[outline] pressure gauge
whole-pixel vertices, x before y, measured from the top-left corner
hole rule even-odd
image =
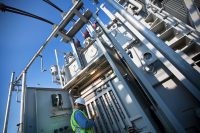
[[[89,53],[90,57],[94,57],[97,53],[98,51],[96,46],[92,45],[89,49]]]

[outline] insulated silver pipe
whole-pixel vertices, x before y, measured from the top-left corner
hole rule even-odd
[[[64,86],[62,78],[61,71],[58,58],[58,53],[56,49],[55,50],[56,63],[58,68],[58,76],[59,74],[61,88],[63,88],[63,84]]]
[[[189,80],[199,89],[200,89],[200,82],[197,81],[200,81],[200,74],[193,68],[180,56],[172,49],[168,46],[159,38],[151,31],[142,24],[131,15],[120,5],[114,0],[105,0],[109,3],[132,25],[135,28],[145,37],[151,42],[154,47],[160,51],[163,55],[164,56]]]
[[[24,133],[24,122],[25,108],[25,100],[26,86],[26,74],[25,70],[22,74],[22,85],[21,98],[20,113],[20,121],[19,125],[20,123],[19,129],[19,133]]]
[[[10,106],[12,95],[12,91],[14,79],[14,73],[15,75],[14,71],[11,75],[10,83],[8,97],[7,101],[6,110],[4,122],[3,133],[7,133],[8,120],[9,118]]]

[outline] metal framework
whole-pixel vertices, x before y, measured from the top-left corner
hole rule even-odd
[[[95,125],[95,130],[100,133],[103,132],[138,132],[142,131],[147,132],[178,132],[182,133],[196,130],[200,130],[196,123],[199,116],[200,100],[200,77],[198,64],[200,61],[200,44],[196,38],[198,38],[197,32],[192,28],[172,17],[151,3],[145,7],[140,2],[131,0],[125,1],[106,0],[116,11],[113,13],[103,5],[99,7],[111,20],[107,26],[102,21],[98,16],[87,9],[82,14],[79,10],[83,7],[83,1],[76,1],[71,9],[64,15],[63,19],[59,24],[55,26],[53,31],[33,57],[19,76],[14,80],[14,73],[12,73],[10,83],[5,118],[3,133],[7,133],[7,129],[12,92],[21,80],[21,95],[20,114],[19,133],[41,131],[47,132],[41,125],[39,130],[38,123],[42,123],[41,119],[47,120],[50,125],[55,119],[50,118],[65,115],[69,105],[68,101],[73,108],[73,99],[79,96],[85,98],[87,112],[90,118],[96,114]],[[29,68],[37,57],[41,57],[41,53],[53,37],[57,37],[58,35],[62,37],[62,41],[70,44],[74,55],[65,55],[66,62],[62,68],[59,64],[58,50],[55,50],[55,54],[57,67],[52,74],[57,82],[61,85],[62,90],[58,94],[51,90],[42,97],[43,92],[31,90],[27,92],[26,77]],[[77,46],[73,38],[86,24],[87,36],[84,41],[85,48]],[[44,105],[49,107],[42,110],[37,98],[44,102],[53,103],[56,98],[56,103],[61,105],[50,107],[50,104]],[[67,31],[64,29],[75,16],[79,18],[74,22],[74,26]],[[148,9],[149,14],[145,17],[139,14],[144,11],[144,7]],[[58,129],[48,128],[53,132],[63,131],[65,127],[60,128],[56,125]],[[27,121],[38,129],[31,130],[31,126],[26,126]],[[177,96],[177,101],[171,101],[168,96]],[[32,117],[37,117],[33,119],[27,118],[26,112]],[[68,98],[65,102],[61,101],[63,96]],[[33,104],[32,108],[28,110],[28,104]],[[92,16],[96,23],[89,21]],[[37,115],[40,113],[43,115],[40,119]],[[62,107],[62,104],[66,104],[67,109]],[[192,20],[196,17],[191,16]],[[196,54],[192,53],[191,48]],[[185,118],[181,119],[182,114]],[[57,97],[52,98],[55,94]],[[177,29],[181,29],[178,33]],[[179,33],[182,29],[183,33]],[[180,46],[184,42],[184,46]],[[186,123],[185,119],[189,119]],[[40,67],[43,68],[43,63]],[[196,23],[193,24],[198,27]],[[30,95],[33,97],[26,97]],[[59,11],[63,12],[60,8]]]

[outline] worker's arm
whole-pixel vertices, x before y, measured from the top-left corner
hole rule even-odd
[[[90,120],[86,118],[83,114],[84,113],[79,112],[81,111],[76,111],[74,116],[76,121],[81,128],[85,128],[86,129],[94,127],[94,123],[93,120]]]

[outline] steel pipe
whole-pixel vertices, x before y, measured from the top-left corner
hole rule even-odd
[[[24,122],[25,108],[25,101],[26,87],[26,74],[25,70],[22,74],[22,85],[21,98],[20,113],[20,121],[19,125],[20,123],[19,128],[19,133],[24,133]]]
[[[180,56],[172,49],[168,46],[159,38],[151,31],[147,28],[131,15],[120,5],[114,0],[105,0],[109,3],[132,25],[135,28],[145,37],[151,42],[153,46],[161,52],[176,68],[187,78],[199,89],[200,89],[200,82],[197,81],[200,81],[200,74],[191,66]]]
[[[7,101],[6,110],[4,122],[3,133],[7,133],[8,120],[9,118],[10,106],[12,95],[12,90],[13,86],[14,78],[15,73],[13,72],[11,75],[10,83],[8,97]]]
[[[63,88],[64,84],[62,79],[61,70],[59,65],[58,54],[56,48],[55,51],[56,62],[58,69],[58,76],[59,74],[61,88]]]

